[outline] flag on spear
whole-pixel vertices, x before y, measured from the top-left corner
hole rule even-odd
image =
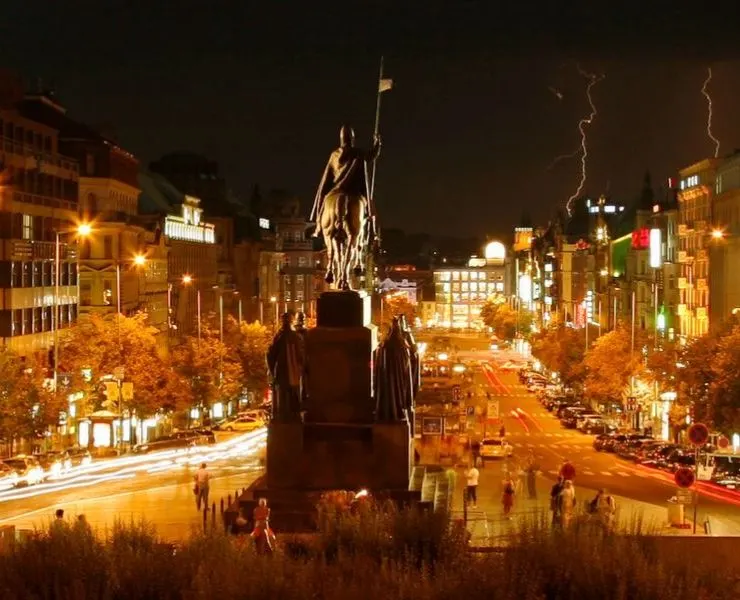
[[[379,93],[392,89],[393,85],[393,79],[385,78],[386,79],[381,78],[379,81]]]

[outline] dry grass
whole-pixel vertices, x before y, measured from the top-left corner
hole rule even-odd
[[[0,556],[0,597],[4,600],[157,600],[326,599],[377,600],[381,598],[423,600],[457,598],[469,600],[524,599],[634,600],[651,599],[692,600],[738,598],[738,559],[719,549],[716,557],[688,552],[680,539],[668,545],[645,535],[606,535],[595,527],[576,527],[566,532],[554,532],[536,519],[518,528],[506,552],[488,555],[467,554],[460,530],[449,529],[445,515],[397,510],[391,506],[369,506],[353,513],[322,507],[320,533],[307,542],[282,536],[279,550],[271,557],[256,556],[249,541],[230,538],[220,533],[196,534],[176,552],[158,540],[151,526],[144,523],[118,524],[103,536],[96,536],[84,526],[64,527],[56,525]]]

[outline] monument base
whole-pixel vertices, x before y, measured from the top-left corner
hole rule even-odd
[[[340,489],[355,490],[364,489],[408,489],[413,453],[411,436],[407,422],[363,425],[324,423],[271,423],[268,428],[266,485],[270,489],[321,491]]]

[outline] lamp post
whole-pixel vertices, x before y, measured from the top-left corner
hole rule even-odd
[[[196,294],[197,316],[197,334],[198,342],[200,345],[201,339],[201,295],[200,290],[196,285]],[[190,274],[185,274],[182,278],[182,283],[187,286],[193,282],[193,278]]]
[[[92,232],[92,228],[90,224],[86,223],[80,223],[75,229],[64,231],[55,230],[55,253],[54,286],[52,324],[53,341],[54,351],[54,361],[53,378],[55,394],[56,394],[58,382],[58,371],[59,345],[58,341],[59,319],[60,289],[61,251],[61,234],[76,234],[80,239],[89,236]]]
[[[277,326],[278,314],[278,308],[277,299],[274,295],[270,298],[270,302],[274,304],[274,309],[273,332],[276,331]]]

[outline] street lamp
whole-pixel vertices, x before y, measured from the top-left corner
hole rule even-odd
[[[90,224],[86,223],[79,223],[76,228],[69,230],[55,231],[55,266],[54,283],[53,314],[52,323],[54,354],[54,361],[53,378],[55,394],[57,389],[58,379],[58,367],[59,345],[58,341],[59,319],[60,281],[61,259],[61,247],[60,240],[61,234],[75,234],[79,238],[83,238],[89,236],[92,232],[92,228]]]
[[[273,295],[270,299],[270,302],[274,304],[274,313],[273,330],[276,330],[277,326],[278,316],[278,310],[277,297]]]
[[[201,338],[201,295],[200,290],[196,285],[197,318],[197,331],[198,341],[200,344]],[[190,274],[185,274],[182,278],[182,283],[187,286],[193,282],[193,278]]]
[[[723,230],[719,229],[713,229],[711,233],[712,238],[716,240],[718,240],[724,238],[725,234]]]

